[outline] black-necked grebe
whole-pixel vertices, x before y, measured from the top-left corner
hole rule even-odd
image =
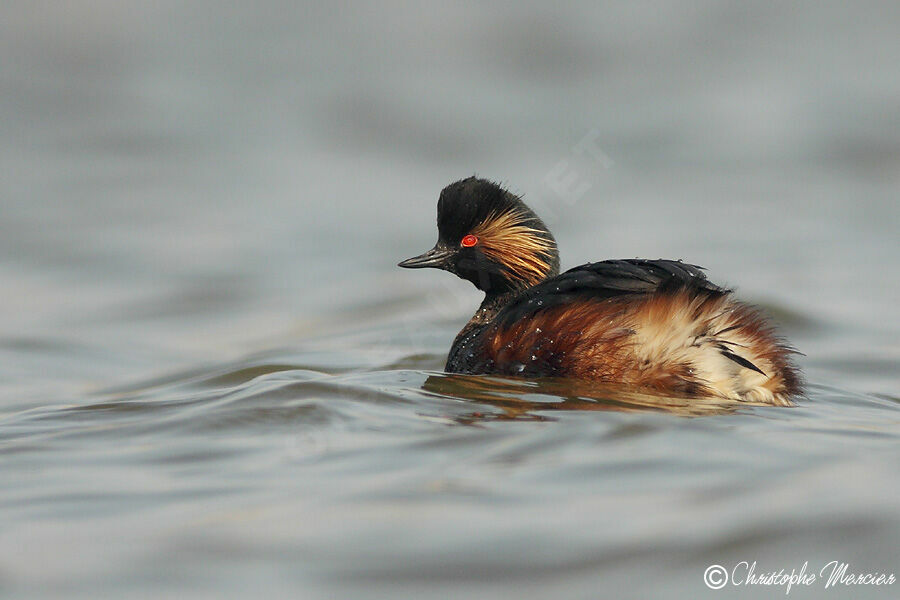
[[[567,377],[640,386],[665,393],[717,397],[787,406],[802,390],[801,376],[790,357],[795,352],[776,336],[771,325],[756,308],[732,299],[731,292],[708,281],[700,267],[672,260],[610,260],[582,265],[560,274],[556,241],[539,217],[516,196],[490,181],[471,177],[446,186],[438,201],[438,242],[432,250],[398,264],[404,268],[441,268],[470,281],[486,295],[479,309],[454,340],[445,368],[447,372],[539,377]]]

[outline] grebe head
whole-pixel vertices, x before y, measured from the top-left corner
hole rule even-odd
[[[559,272],[559,258],[555,240],[540,218],[515,195],[487,180],[471,177],[450,184],[441,192],[437,207],[438,240],[435,247],[421,255],[401,262],[399,266],[407,268],[438,268],[446,270],[472,282],[480,289],[489,294],[499,294],[530,287]]]

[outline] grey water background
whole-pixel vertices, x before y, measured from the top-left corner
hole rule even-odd
[[[900,573],[900,268],[900,3],[769,2],[426,4],[80,2],[6,2],[0,12],[0,591],[3,597],[417,597],[773,597],[784,588],[705,588],[705,567],[758,561],[757,573],[846,560],[854,571]],[[451,339],[480,301],[475,289],[445,273],[400,271],[395,263],[432,246],[436,196],[445,183],[475,173],[505,182],[543,215],[559,240],[564,267],[610,257],[675,257],[705,265],[712,279],[737,287],[740,298],[765,305],[800,351],[810,396],[793,409],[653,410],[609,392],[595,397],[544,383],[443,376],[440,371]],[[825,590],[795,585],[791,597],[895,598],[900,586]]]

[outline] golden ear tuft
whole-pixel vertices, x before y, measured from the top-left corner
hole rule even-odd
[[[510,276],[523,281],[530,285],[535,285],[545,278],[551,270],[550,260],[556,245],[546,232],[526,225],[530,215],[518,209],[491,214],[483,222],[472,230],[472,234],[478,237],[483,253],[494,261],[504,266]]]

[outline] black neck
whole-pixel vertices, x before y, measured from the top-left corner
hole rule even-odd
[[[477,311],[456,337],[450,351],[445,369],[449,372],[465,372],[482,357],[473,355],[471,349],[476,343],[478,337],[487,326],[505,306],[509,304],[521,291],[516,289],[502,293],[488,294]]]
[[[478,330],[492,321],[503,307],[510,303],[521,291],[519,290],[512,290],[502,293],[492,293],[486,294],[485,298],[476,312],[460,332],[455,341],[461,341],[475,330]]]
[[[477,311],[470,321],[470,323],[486,324],[493,320],[499,311],[513,300],[517,296],[523,291],[521,290],[509,290],[501,293],[486,294],[485,298]]]

